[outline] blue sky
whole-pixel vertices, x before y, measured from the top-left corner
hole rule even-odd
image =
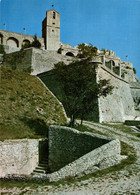
[[[23,28],[26,28],[26,33],[30,35],[36,35],[41,37],[41,26],[42,21],[45,17],[46,11],[52,9],[51,5],[54,4],[54,9],[61,14],[61,41],[64,43],[68,43],[73,46],[82,43],[91,43],[101,49],[103,48],[115,51],[117,56],[126,61],[132,62],[135,68],[140,79],[140,0],[1,0],[0,5],[0,29],[5,29],[4,22],[6,25],[6,30],[20,33],[24,33]],[[126,59],[127,54],[128,58]]]

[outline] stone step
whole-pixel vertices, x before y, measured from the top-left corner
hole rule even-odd
[[[39,163],[38,167],[48,168],[46,167],[48,167],[48,163],[44,164],[45,163]]]
[[[44,173],[45,175],[46,171],[44,170],[36,169],[32,172],[35,173]]]
[[[39,165],[40,164],[48,164],[48,161],[40,161]]]
[[[41,162],[48,162],[48,159],[46,158],[44,158],[39,161]]]
[[[46,170],[48,168],[46,167],[38,166],[34,169],[41,170]]]

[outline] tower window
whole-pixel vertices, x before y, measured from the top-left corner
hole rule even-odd
[[[55,11],[54,13],[53,11],[53,19],[55,19],[56,15]]]

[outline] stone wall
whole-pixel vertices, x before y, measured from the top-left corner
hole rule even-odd
[[[98,137],[93,134],[90,133],[80,132],[74,129],[66,127],[58,126],[51,126],[49,129],[49,168],[51,172],[58,170],[69,163],[70,163],[76,160],[87,153],[109,142],[111,140],[107,138],[102,136],[98,136]]]
[[[8,53],[21,49],[22,45],[26,42],[31,42],[33,41],[33,37],[35,36],[32,36],[24,34],[12,32],[10,31],[0,30],[0,39],[1,37],[0,44],[11,46],[10,47],[10,49],[5,51]],[[41,48],[44,49],[44,38],[37,37],[37,38],[40,42],[41,44]]]
[[[32,73],[33,75],[37,75],[37,74],[51,70],[54,68],[54,64],[58,63],[58,62],[62,61],[67,64],[70,64],[68,63],[72,62],[73,58],[68,56],[64,56],[60,54],[59,54],[55,51],[44,51],[37,49],[33,48],[32,51],[32,67],[33,71]]]
[[[98,80],[103,79],[110,79],[110,83],[114,88],[112,94],[107,96],[108,97],[101,97],[98,99],[99,103],[99,110],[100,122],[123,122],[128,119],[134,119],[135,115],[134,104],[133,99],[131,94],[131,90],[129,86],[129,83],[120,78],[119,76],[115,75],[102,66],[99,66],[97,72],[97,78]]]
[[[133,97],[135,108],[136,112],[136,116],[140,116],[140,83],[131,83],[130,85],[132,97]]]
[[[56,51],[50,51],[33,48],[28,48],[21,52],[20,53],[16,52],[18,54],[13,53],[9,54],[7,54],[4,60],[3,64],[5,67],[12,68],[13,65],[15,67],[14,70],[24,71],[29,70],[32,75],[37,75],[37,74],[51,70],[54,68],[54,64],[58,63],[58,62],[62,61],[67,64],[69,64],[74,59],[73,57],[65,56],[62,55],[57,53]],[[16,58],[13,57],[16,55]]]
[[[20,140],[10,140],[0,141],[0,178],[2,178],[8,175],[16,174],[21,175],[27,175],[31,174],[37,165],[38,163],[39,157],[38,150],[39,140],[33,139],[24,139]]]
[[[126,158],[126,156],[121,156],[120,154],[121,148],[119,140],[114,140],[107,138],[103,136],[95,136],[94,134],[85,132],[83,133],[73,129],[65,127],[51,126],[49,134],[50,138],[49,149],[49,162],[50,168],[54,168],[54,165],[58,168],[60,161],[62,164],[60,165],[66,165],[58,170],[50,174],[47,174],[47,178],[50,182],[57,181],[68,178],[81,177],[106,168],[118,164],[121,160]],[[71,163],[68,161],[73,161]]]

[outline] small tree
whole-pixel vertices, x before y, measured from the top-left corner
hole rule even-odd
[[[21,50],[25,49],[26,48],[34,47],[37,48],[41,48],[41,44],[37,38],[36,34],[33,38],[33,42],[31,43],[26,43],[23,45]]]
[[[134,67],[133,70],[134,74],[136,74],[136,69]]]
[[[21,50],[28,48],[32,47],[31,46],[31,43],[27,43],[29,42],[26,43],[22,45],[22,49]]]
[[[81,120],[81,125],[83,120],[89,111],[93,110],[95,105],[95,101],[100,95],[105,96],[109,93],[111,92],[112,88],[109,84],[109,81],[103,80],[97,84],[96,79],[96,65],[91,64],[89,60],[90,59],[85,59],[80,61],[75,61],[73,62],[68,66],[62,62],[59,62],[59,63],[55,65],[54,72],[56,76],[57,81],[60,82],[65,95],[63,102],[66,109],[71,120],[70,123],[71,126],[74,126],[74,123],[76,118],[80,118]]]
[[[3,45],[0,45],[0,54],[5,54],[6,53]]]
[[[96,56],[98,49],[98,48],[93,46],[91,43],[88,45],[87,45],[84,43],[78,45],[79,52],[77,56],[77,57],[82,58],[90,58],[94,56]]]
[[[97,54],[98,47],[93,47],[92,43],[88,45],[84,44],[81,44],[78,46],[79,50],[78,57],[83,59],[75,61],[74,61],[67,66],[67,65],[62,62],[60,62],[55,65],[54,72],[56,76],[57,81],[60,82],[65,95],[64,100],[64,106],[66,109],[69,115],[71,120],[70,125],[73,126],[76,118],[79,117],[81,120],[81,125],[85,116],[90,111],[94,109],[95,103],[95,102],[99,96],[106,96],[111,93],[111,92],[113,88],[110,84],[109,80],[102,80],[97,83],[96,78],[96,70],[97,64],[94,64],[90,63],[91,58]]]
[[[41,44],[37,38],[37,36],[35,34],[33,42],[31,43],[31,47],[40,48],[41,46]]]
[[[63,49],[60,47],[57,52],[57,53],[62,54]]]

